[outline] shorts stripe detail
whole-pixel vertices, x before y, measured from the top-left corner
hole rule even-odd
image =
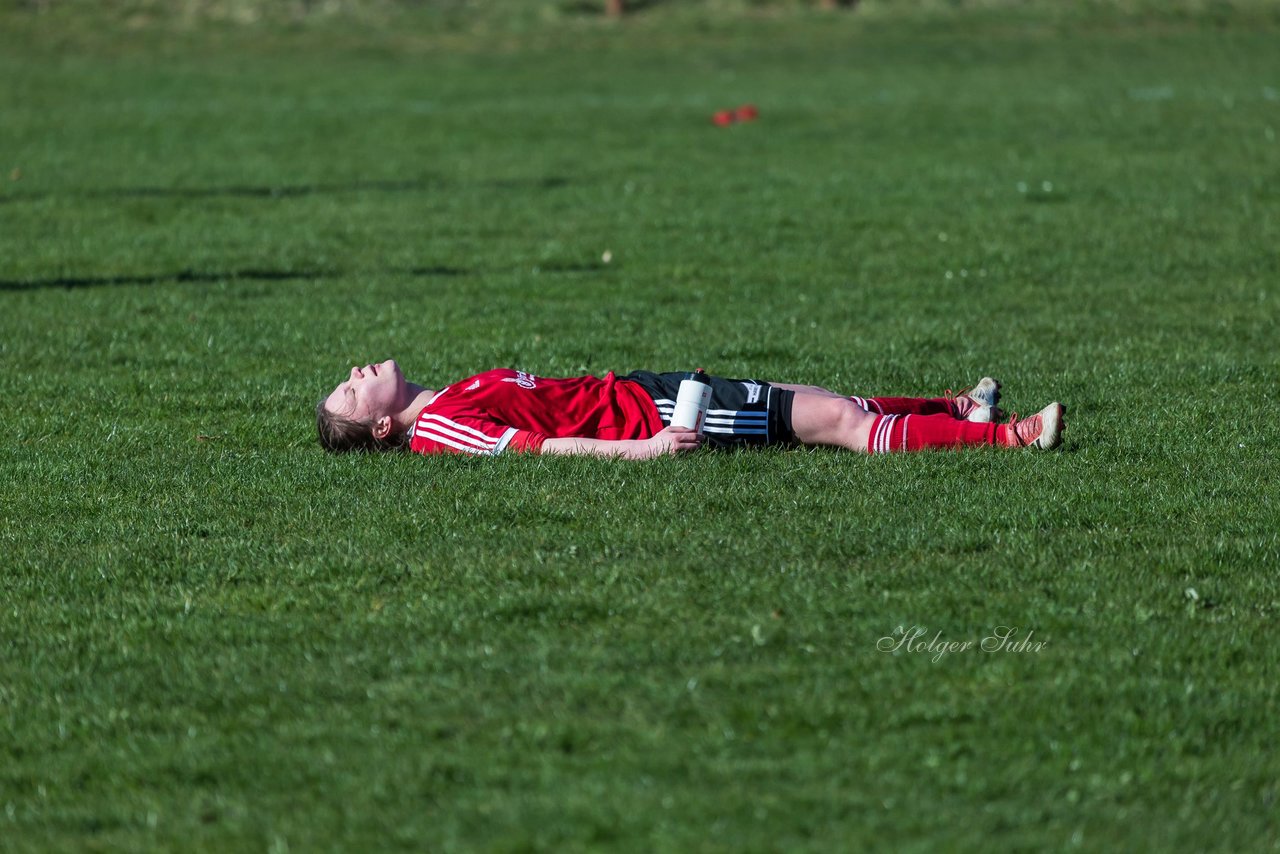
[[[715,416],[724,416],[746,418],[757,418],[762,420],[767,419],[768,413],[764,411],[738,410],[707,409],[707,415],[709,418]]]
[[[709,419],[718,417],[723,418],[750,419],[755,420],[767,420],[768,412],[764,411],[744,410],[708,409],[705,416]],[[659,406],[659,411],[665,413],[674,413],[674,406]]]
[[[703,432],[742,435],[767,434],[767,429],[765,425],[751,426],[753,425],[713,425],[704,423]]]
[[[704,420],[702,432],[735,435],[768,435],[768,412],[751,412],[727,410],[709,410]],[[675,410],[659,409],[661,421],[669,424]],[[725,413],[725,415],[710,416],[710,412]]]
[[[750,423],[758,423],[763,424],[767,419],[767,417],[756,417],[752,414],[747,413],[743,413],[729,417],[708,415],[705,419],[706,422],[713,423],[729,423],[733,422]]]

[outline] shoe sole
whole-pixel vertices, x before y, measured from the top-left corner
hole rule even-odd
[[[1065,407],[1060,403],[1056,402],[1049,405],[1039,413],[1042,420],[1042,429],[1038,438],[1030,446],[1042,450],[1050,450],[1057,447],[1062,442],[1062,434],[1065,430]]]

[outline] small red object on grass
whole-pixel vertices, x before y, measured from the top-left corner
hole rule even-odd
[[[735,120],[735,116],[734,112],[727,110],[721,110],[714,113],[712,117],[712,122],[718,126],[726,126],[732,124]]]
[[[737,109],[734,114],[735,120],[743,122],[752,121],[758,118],[759,112],[756,106],[752,104],[744,104]]]

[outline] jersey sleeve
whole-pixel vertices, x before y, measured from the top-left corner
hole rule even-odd
[[[462,411],[424,411],[418,416],[411,438],[410,447],[413,452],[424,454],[461,453],[496,456],[506,450],[539,453],[546,435],[509,426],[483,415]]]

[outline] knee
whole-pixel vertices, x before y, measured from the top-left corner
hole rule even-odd
[[[843,437],[867,436],[875,416],[850,400],[844,399],[832,400],[831,429]]]
[[[804,396],[803,406],[798,408],[794,419],[797,437],[802,443],[840,446],[850,448],[865,447],[875,417],[851,401],[843,398],[825,398],[813,396]]]

